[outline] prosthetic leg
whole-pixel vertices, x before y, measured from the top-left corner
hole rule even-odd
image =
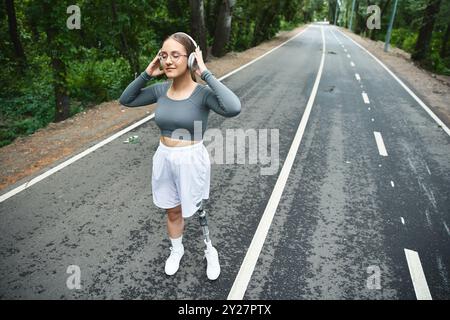
[[[201,201],[200,206],[197,212],[198,212],[200,225],[201,225],[205,244],[206,244],[205,257],[207,261],[207,275],[208,279],[212,280],[216,280],[220,273],[220,267],[217,250],[213,247],[209,236],[209,232],[206,215],[206,212],[203,207],[203,201]]]
[[[199,216],[199,220],[202,230],[204,238],[205,243],[211,243],[209,236],[209,232],[206,215],[206,212],[203,207],[203,201],[201,201],[200,204],[200,206],[197,212]]]

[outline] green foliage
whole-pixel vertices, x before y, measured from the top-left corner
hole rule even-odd
[[[391,38],[391,44],[408,52],[411,53],[413,52],[415,44],[417,40],[417,33],[412,31],[405,28],[398,28],[400,29],[395,29],[392,31]]]

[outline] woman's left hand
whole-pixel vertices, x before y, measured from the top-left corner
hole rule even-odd
[[[196,60],[198,67],[195,71],[196,74],[200,76],[203,72],[203,71],[207,70],[207,68],[203,60],[202,52],[199,47],[197,47],[194,53],[196,58]]]

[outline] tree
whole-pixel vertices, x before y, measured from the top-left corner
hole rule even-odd
[[[228,43],[231,30],[232,9],[235,4],[236,0],[222,0],[218,20],[216,26],[214,38],[214,42],[212,48],[212,55],[219,57],[224,55],[226,47]]]
[[[422,25],[420,29],[418,38],[416,43],[414,52],[411,57],[415,60],[424,60],[427,56],[429,51],[431,39],[437,14],[439,13],[439,9],[441,0],[429,0],[426,7],[424,17],[423,15]]]
[[[8,18],[9,34],[14,47],[15,56],[19,63],[23,64],[26,62],[26,58],[21,41],[19,35],[17,25],[17,21],[15,8],[13,0],[5,0],[6,9]]]
[[[196,41],[199,46],[203,49],[202,51],[203,57],[206,62],[207,58],[207,37],[205,24],[204,9],[204,5],[203,0],[190,0],[191,14],[191,30],[192,36]]]

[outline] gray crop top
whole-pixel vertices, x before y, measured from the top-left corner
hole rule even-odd
[[[198,140],[199,137],[194,136],[194,121],[202,121],[196,125],[198,136],[201,123],[201,140],[207,127],[207,122],[210,109],[223,116],[228,117],[232,117],[238,115],[241,110],[241,104],[239,98],[229,89],[214,77],[214,76],[209,70],[205,70],[200,76],[209,86],[198,84],[189,98],[181,100],[175,100],[171,99],[167,96],[167,92],[170,86],[170,82],[156,83],[142,89],[148,80],[153,79],[145,71],[126,87],[119,100],[122,105],[129,107],[137,107],[152,104],[157,102],[157,107],[155,111],[155,121],[160,129],[163,136],[172,137],[172,133],[177,129],[186,129],[180,131],[177,130],[173,138],[180,139],[186,139],[186,136],[190,136],[190,140]],[[179,135],[180,132],[186,132],[187,129],[189,135]]]

